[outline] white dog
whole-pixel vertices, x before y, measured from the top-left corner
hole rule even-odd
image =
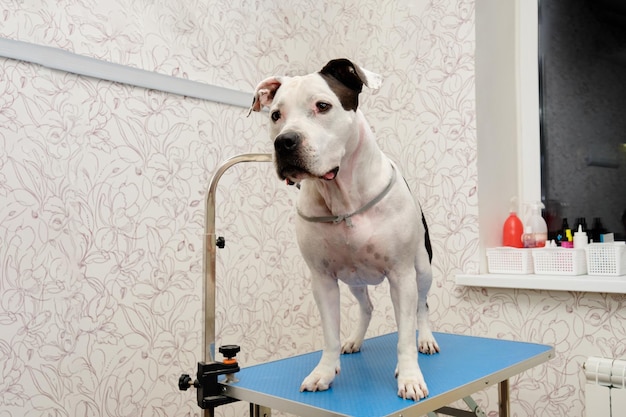
[[[364,84],[372,88],[380,87],[381,78],[345,59],[331,60],[320,72],[294,77],[275,76],[264,80],[257,86],[251,111],[259,111],[267,105],[271,122],[270,133],[275,149],[275,164],[279,177],[291,184],[301,183],[297,204],[296,234],[301,252],[311,272],[313,293],[321,315],[325,344],[320,362],[302,382],[301,391],[327,390],[340,370],[340,354],[359,352],[373,311],[366,286],[379,284],[386,277],[389,281],[398,330],[397,365],[398,396],[418,400],[428,395],[428,390],[418,364],[417,352],[431,354],[440,351],[429,326],[427,300],[432,278],[430,260],[432,256],[426,223],[419,207],[394,163],[385,156],[377,145],[374,135],[358,106],[358,97]],[[358,324],[347,341],[340,343],[340,307],[338,279],[347,284],[361,306]],[[419,328],[419,336],[416,344],[416,324]]]

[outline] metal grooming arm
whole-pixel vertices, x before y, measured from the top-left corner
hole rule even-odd
[[[230,168],[238,163],[247,162],[272,162],[272,154],[251,153],[249,154],[241,154],[228,159],[218,168],[211,181],[206,199],[205,231],[204,254],[204,263],[203,267],[204,275],[204,303],[205,317],[204,340],[204,360],[211,363],[214,359],[215,329],[215,307],[216,285],[216,248],[218,244],[223,245],[223,241],[218,242],[215,232],[215,208],[216,192],[218,183],[223,174]]]
[[[239,371],[236,361],[232,364],[232,357],[221,363],[215,361],[216,275],[216,247],[224,248],[225,240],[221,237],[216,237],[215,232],[216,191],[219,180],[227,170],[238,163],[247,162],[272,162],[272,154],[252,153],[237,155],[223,162],[218,168],[211,180],[206,198],[205,221],[205,233],[203,259],[204,293],[204,319],[205,323],[204,332],[204,361],[198,364],[198,377],[193,383],[189,375],[183,374],[179,381],[179,389],[185,390],[192,386],[198,388],[198,405],[204,409],[204,417],[212,417],[215,407],[236,400],[227,398],[221,394],[221,389],[217,382],[217,376]]]

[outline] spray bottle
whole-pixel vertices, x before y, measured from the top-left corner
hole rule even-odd
[[[523,247],[522,236],[524,231],[522,223],[516,213],[517,209],[517,199],[513,197],[510,202],[510,213],[503,226],[503,236],[502,240],[503,246],[521,248]]]
[[[545,221],[541,215],[541,211],[545,206],[540,202],[536,202],[531,205],[531,214],[526,224],[531,228],[534,235],[535,247],[544,247],[546,243],[547,239],[547,225]]]

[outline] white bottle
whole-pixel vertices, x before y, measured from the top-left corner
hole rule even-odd
[[[545,207],[543,205],[541,202],[537,202],[532,205],[530,217],[526,224],[531,227],[534,234],[535,247],[544,247],[546,243],[547,239],[547,225],[545,221],[541,215],[541,209]]]
[[[578,225],[578,229],[579,230],[574,233],[573,241],[575,250],[576,249],[582,249],[588,245],[588,238],[586,233],[582,229],[582,225]]]

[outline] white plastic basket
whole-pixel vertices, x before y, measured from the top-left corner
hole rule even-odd
[[[529,274],[533,273],[533,260],[530,249],[524,249],[505,247],[500,247],[496,248],[488,248],[487,251],[488,265],[489,273],[514,274]]]
[[[532,252],[535,274],[546,275],[582,275],[587,273],[586,253],[584,249],[556,248],[544,248],[540,249],[534,249]]]
[[[594,243],[590,244],[586,247],[586,251],[588,270],[588,275],[598,275],[615,276],[626,275],[626,246],[625,242],[613,242],[609,243]]]

